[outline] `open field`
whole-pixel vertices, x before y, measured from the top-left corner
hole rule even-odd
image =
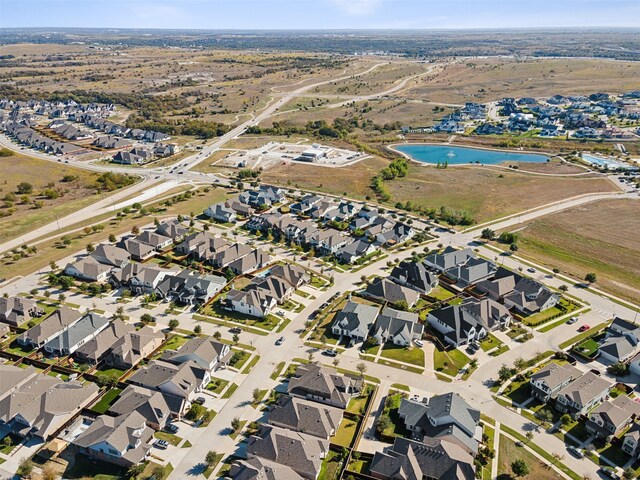
[[[417,80],[418,86],[407,90],[402,95],[408,98],[461,104],[467,101],[484,102],[499,100],[504,97],[547,97],[557,94],[571,95],[588,94],[599,91],[616,92],[624,92],[640,88],[640,65],[636,62],[624,62],[589,59],[537,59],[476,58],[464,60],[445,66],[443,70]]]
[[[4,200],[0,212],[3,216],[0,220],[0,241],[6,241],[81,209],[102,198],[103,194],[97,194],[95,184],[99,174],[61,164],[54,163],[19,154],[13,152],[12,156],[0,157],[0,196]],[[22,183],[29,183],[32,187],[32,193],[19,193],[18,185]],[[53,189],[56,193],[44,191]]]
[[[530,473],[525,478],[540,480],[558,480],[563,478],[554,471],[547,467],[536,457],[524,448],[516,446],[514,441],[502,435],[500,437],[498,457],[498,479],[510,479],[511,470],[510,466],[512,462],[518,459],[524,460],[529,468]]]
[[[584,193],[615,191],[616,187],[608,179],[584,177],[547,177],[490,168],[466,167],[462,166],[440,169],[419,165],[412,162],[406,177],[385,183],[391,195],[390,205],[400,202],[410,201],[416,205],[439,208],[443,206],[469,211],[478,223]],[[298,164],[278,166],[263,173],[262,178],[264,182],[295,186],[340,195],[345,193],[349,196],[362,199],[368,196],[374,196],[369,186],[371,177],[387,164],[385,160],[374,157],[349,167],[333,169]],[[550,170],[557,169],[552,163]]]
[[[640,201],[622,199],[600,201],[574,208],[533,221],[520,231],[519,255],[529,257],[550,267],[557,267],[563,272],[582,278],[586,273],[594,272],[598,275],[597,286],[629,300],[637,301],[640,290],[640,217],[639,213]]]

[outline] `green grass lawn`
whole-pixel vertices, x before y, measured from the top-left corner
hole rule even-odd
[[[454,296],[454,293],[446,289],[440,285],[439,285],[435,288],[430,292],[429,292],[428,296],[440,301],[444,301]]]
[[[337,480],[340,473],[342,463],[342,459],[339,453],[334,451],[330,450],[324,460],[322,464],[321,470],[318,478],[324,480]]]
[[[590,329],[580,333],[572,338],[560,344],[558,348],[564,349],[589,337],[594,336],[599,332],[608,326],[610,322],[604,322],[593,327]]]
[[[95,480],[118,480],[123,478],[126,470],[111,463],[92,459],[82,454],[75,455],[73,465],[65,470],[62,478],[69,479],[74,479],[91,478]]]
[[[544,464],[535,456],[523,447],[517,447],[514,441],[500,434],[498,458],[498,470],[499,478],[502,478],[501,475],[506,475],[510,479],[511,469],[510,464],[517,459],[521,459],[528,465],[530,472],[526,478],[538,480],[559,480],[563,478],[553,470],[546,468]]]
[[[177,350],[189,340],[187,337],[180,335],[173,334],[175,335],[170,336],[166,342],[162,345],[160,350],[156,356],[157,357],[161,356],[164,351],[169,350]]]
[[[242,324],[251,327],[255,327],[271,331],[275,329],[280,320],[279,318],[273,315],[268,315],[263,318],[251,317],[232,311],[227,310],[221,307],[220,302],[217,301],[204,307],[200,313],[204,315],[208,315],[212,317]]]
[[[436,371],[444,373],[453,376],[457,375],[458,371],[468,364],[470,359],[462,352],[458,349],[452,349],[448,351],[442,351],[437,345],[434,354],[434,367]]]
[[[564,312],[556,306],[554,306],[543,311],[529,316],[523,319],[523,323],[526,325],[539,325]]]
[[[11,440],[11,445],[5,445],[4,443],[0,443],[0,453],[2,453],[6,455],[8,455],[21,443],[22,439],[19,437],[13,434],[9,434],[1,439],[4,441],[5,438],[9,437]]]
[[[232,383],[225,392],[222,397],[223,399],[227,399],[231,397],[237,389],[238,387],[238,385],[234,383]]]
[[[369,397],[363,396],[358,396],[352,398],[349,402],[346,409],[347,412],[360,415],[364,413],[366,407],[367,399]]]
[[[224,389],[228,384],[229,382],[228,380],[212,377],[211,380],[207,386],[206,389],[217,395],[219,395]]]
[[[122,391],[121,389],[117,388],[113,388],[108,390],[102,397],[91,409],[93,411],[100,414],[104,414],[115,401],[118,396]]]
[[[503,344],[498,338],[491,334],[490,333],[487,337],[480,342],[480,346],[482,350],[486,352],[490,350]]]
[[[360,459],[356,460],[352,458],[347,468],[347,472],[348,471],[359,473],[368,474],[370,466],[370,461]],[[345,478],[348,478],[348,474],[347,474]]]
[[[285,362],[280,362],[276,367],[270,377],[272,380],[276,380],[282,371],[285,365]]]
[[[33,348],[29,347],[24,347],[17,342],[18,341],[13,341],[8,347],[4,347],[3,350],[9,353],[25,357],[33,353]]]
[[[599,346],[598,342],[592,338],[589,338],[574,347],[573,350],[587,357],[592,358],[597,353]]]
[[[214,461],[211,465],[206,467],[203,473],[203,475],[207,478],[209,478],[215,469],[216,467],[222,459],[224,455],[225,454],[219,453],[221,454],[216,454]]]
[[[241,370],[250,357],[251,355],[247,352],[240,350],[233,349],[233,354],[228,366]]]
[[[334,436],[330,438],[330,443],[338,445],[349,448],[352,444],[354,440],[357,430],[358,424],[359,423],[355,421],[348,418],[343,418],[343,419],[338,430]]]
[[[398,361],[415,365],[424,368],[424,351],[420,348],[412,346],[407,348],[388,343],[386,343],[383,347],[381,354],[382,357]]]
[[[160,440],[164,440],[174,446],[178,446],[182,440],[182,438],[170,433],[161,431],[159,431],[154,433],[155,438]]]
[[[99,371],[107,375],[114,375],[118,377],[119,378],[123,376],[126,372],[126,371],[115,368],[100,368]]]
[[[520,383],[513,382],[511,391],[505,393],[505,396],[510,399],[511,399],[514,404],[521,404],[528,400],[531,396],[529,384],[527,381]]]
[[[249,374],[255,365],[259,362],[260,358],[260,356],[256,354],[255,354],[251,360],[242,371],[241,373],[244,374]]]

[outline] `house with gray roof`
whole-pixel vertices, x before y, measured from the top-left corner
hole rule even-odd
[[[422,441],[426,438],[442,438],[457,444],[475,457],[482,434],[482,430],[479,424],[481,412],[470,407],[464,399],[454,392],[441,395],[436,395],[430,398],[426,398],[421,401],[403,399],[399,408],[398,414],[404,423],[406,428],[412,432],[414,440]]]
[[[235,480],[302,480],[303,478],[289,467],[285,465],[283,465],[260,458],[256,457],[246,460],[238,460],[232,464],[228,475]]]
[[[102,331],[109,325],[109,320],[105,317],[92,312],[84,315],[81,319],[62,331],[59,335],[51,339],[43,346],[45,351],[50,354],[57,356],[71,355],[84,344],[92,339]]]
[[[314,436],[323,439],[327,439],[335,434],[338,429],[343,417],[343,410],[338,408],[299,398],[287,395],[283,395],[278,398],[276,403],[269,412],[267,419],[267,423],[274,426]]]
[[[140,242],[149,245],[159,252],[163,251],[169,247],[173,244],[173,238],[151,231],[147,230],[139,234],[135,239]]]
[[[44,311],[38,306],[37,301],[21,297],[13,296],[11,297],[0,297],[0,321],[14,326],[18,326],[28,321],[34,317],[38,317],[44,314]]]
[[[374,478],[384,480],[396,480],[400,479],[413,480],[431,479],[446,480],[472,480],[476,478],[474,461],[474,457],[463,448],[453,442],[443,439],[426,439],[422,442],[397,437],[392,447],[388,447],[384,450],[376,452],[370,466],[370,475]]]
[[[172,300],[185,305],[200,305],[206,303],[225,287],[227,282],[226,278],[218,275],[202,274],[192,270],[186,269],[177,275],[165,277],[160,283],[156,289],[156,293],[163,298]]]
[[[240,290],[232,289],[226,294],[225,303],[228,309],[246,315],[259,318],[263,318],[269,314],[277,305],[277,300],[265,290],[261,289],[245,290]]]
[[[602,342],[599,346],[598,350],[600,361],[604,361],[609,363],[626,362],[636,355],[640,349],[639,345],[634,336],[628,335],[609,334]]]
[[[346,375],[339,374],[334,370],[314,364],[299,365],[294,375],[289,381],[288,386],[288,394],[344,409],[346,408],[351,398],[360,394],[363,384],[362,378],[356,378]]]
[[[636,458],[640,458],[640,424],[634,422],[629,429],[625,433],[622,438],[622,442],[621,449],[626,453],[632,457]]]
[[[398,302],[405,302],[409,308],[413,307],[419,299],[420,293],[410,288],[398,284],[386,278],[379,278],[368,284],[364,291],[361,293],[365,296],[382,301],[394,304]]]
[[[47,440],[92,400],[97,396],[99,390],[96,384],[90,382],[85,386],[81,383],[73,380],[65,382],[57,378],[48,375],[35,373],[34,369],[30,368],[22,372],[15,372],[15,369],[24,370],[10,365],[0,365],[0,378],[2,378],[0,393],[0,424],[19,436],[28,438],[35,437],[40,439]]]
[[[465,288],[469,286],[491,277],[497,272],[497,265],[489,261],[482,258],[473,257],[469,257],[465,263],[457,265],[448,269],[444,272],[447,278],[451,279],[459,288]]]
[[[329,441],[313,436],[269,425],[262,425],[257,434],[249,437],[246,449],[247,460],[255,457],[287,466],[299,475],[305,479],[314,480],[319,476],[323,461],[329,450]]]
[[[126,468],[145,461],[152,447],[153,435],[153,430],[146,425],[146,420],[137,410],[114,418],[107,415],[101,415],[85,430],[73,440],[72,445],[81,453],[95,459],[119,465]]]
[[[22,334],[17,339],[18,343],[25,346],[31,346],[35,348],[39,348],[49,341],[55,338],[61,333],[72,326],[84,316],[79,311],[71,309],[65,306],[62,306],[48,317],[40,323],[31,328]]]
[[[219,268],[224,268],[228,266],[233,262],[246,255],[250,254],[253,250],[250,246],[238,243],[222,250],[215,254],[211,260],[211,263],[215,266]]]
[[[275,299],[277,303],[281,305],[287,302],[291,297],[295,291],[294,287],[284,280],[279,277],[272,275],[264,277],[256,277],[245,287],[245,291],[256,290],[262,291],[262,292],[266,297],[270,297]]]
[[[204,214],[208,217],[219,222],[226,223],[235,223],[237,220],[237,216],[235,210],[227,206],[225,202],[221,202],[216,204],[211,205],[205,209]]]
[[[102,264],[109,265],[113,267],[122,268],[130,261],[130,254],[125,249],[108,244],[103,243],[96,246],[94,251],[89,255]]]
[[[133,325],[126,323],[118,318],[107,325],[103,330],[76,349],[74,356],[78,361],[95,365],[103,361],[110,351],[111,347],[122,338],[136,329]]]
[[[377,251],[377,247],[372,243],[363,239],[358,239],[340,248],[336,253],[337,258],[342,262],[348,264],[352,264],[365,257]]]
[[[173,396],[163,392],[150,390],[146,388],[133,385],[128,385],[118,396],[116,402],[109,407],[108,413],[116,417],[136,411],[144,417],[148,426],[156,430],[162,430],[169,421],[173,418],[180,419],[187,407],[187,403],[184,398]]]
[[[381,344],[388,342],[401,346],[410,346],[414,340],[418,340],[422,338],[424,328],[423,324],[419,322],[419,317],[417,313],[401,311],[386,307],[382,311],[376,318],[371,330],[371,335]]]
[[[372,326],[377,318],[379,311],[378,307],[359,303],[349,300],[341,311],[335,315],[332,327],[332,333],[337,336],[345,336],[355,342],[363,342],[368,336]]]
[[[202,368],[192,361],[177,365],[159,360],[153,360],[146,366],[138,370],[128,379],[129,383],[183,398],[189,402],[194,395],[205,389],[210,380],[210,374],[208,370]]]
[[[410,261],[403,261],[393,268],[389,278],[399,284],[415,290],[423,294],[427,294],[438,285],[438,278],[434,273],[428,270],[424,264]]]
[[[272,257],[268,253],[258,247],[248,254],[236,259],[228,264],[227,268],[236,275],[242,275],[264,268],[272,261]]]
[[[123,249],[129,253],[131,258],[137,261],[143,262],[153,257],[158,253],[156,249],[152,246],[145,243],[139,241],[134,238],[123,240],[122,245]]]
[[[129,370],[139,363],[143,359],[151,355],[154,351],[160,347],[164,340],[164,334],[160,331],[154,331],[150,326],[143,326],[141,329],[132,331],[119,338],[110,348],[104,360],[107,365],[123,370]]]
[[[221,343],[210,337],[195,337],[190,339],[177,350],[166,350],[162,355],[161,360],[178,365],[191,361],[197,364],[201,368],[205,369],[211,372],[226,365],[231,356],[231,353],[229,345]]]
[[[160,223],[156,228],[156,233],[170,238],[174,241],[179,241],[189,232],[189,228],[186,226],[176,218],[168,220],[166,220]]]
[[[558,393],[572,382],[582,375],[582,371],[569,364],[561,364],[552,361],[531,375],[529,382],[532,396],[537,399],[543,402],[547,402],[551,399],[555,399]]]
[[[587,431],[594,434],[598,437],[607,439],[617,436],[627,427],[635,421],[640,413],[640,403],[637,402],[625,395],[619,395],[618,397],[604,402],[589,413],[588,420],[585,425]]]
[[[532,279],[524,277],[519,280],[515,285],[512,291],[504,296],[503,300],[506,307],[528,315],[534,314],[548,309],[553,307],[560,301],[560,295],[552,292],[549,288]]]
[[[89,255],[83,257],[72,263],[67,264],[64,270],[65,274],[83,281],[98,282],[106,280],[113,269],[113,266],[101,263],[95,258]]]
[[[449,246],[439,253],[433,253],[426,256],[424,260],[425,265],[441,273],[442,273],[455,267],[466,264],[469,259],[476,259],[476,254],[470,248],[459,250]]]
[[[282,264],[278,264],[271,268],[269,275],[271,276],[280,278],[296,289],[310,282],[310,274],[302,267],[298,265],[290,263],[286,263]]]
[[[589,371],[562,389],[558,394],[556,398],[555,408],[562,413],[568,413],[575,418],[586,414],[594,407],[605,400],[613,386],[613,383],[606,379]]]
[[[116,269],[111,272],[110,283],[116,287],[125,286],[135,294],[147,294],[156,293],[159,286],[165,278],[178,275],[181,271],[177,268],[163,268],[155,264],[128,263],[123,269]]]

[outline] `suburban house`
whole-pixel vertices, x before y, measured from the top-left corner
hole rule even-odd
[[[239,196],[239,201],[254,208],[259,208],[265,206],[269,207],[274,204],[283,202],[286,198],[282,189],[266,185],[262,185],[256,190],[250,190],[242,192]]]
[[[293,294],[295,290],[289,283],[279,277],[272,275],[264,277],[255,277],[245,288],[246,291],[255,290],[261,291],[268,297],[276,298],[277,303],[281,305],[287,302]]]
[[[257,248],[252,251],[248,254],[236,259],[228,264],[227,268],[236,275],[242,275],[264,268],[270,263],[272,259],[270,255],[261,249]]]
[[[37,373],[35,369],[31,366],[25,369],[6,364],[0,366],[0,420],[0,425],[17,435],[28,438],[35,437],[46,441],[76,414],[97,396],[99,389],[97,385],[89,382],[86,387],[80,382],[72,380],[66,382],[51,376]]]
[[[198,366],[195,362],[191,361],[178,365],[159,360],[153,360],[146,366],[137,371],[128,379],[131,384],[162,392],[185,399],[186,401],[190,401],[195,394],[205,389],[210,380],[210,372]]]
[[[289,263],[279,264],[270,269],[270,275],[280,278],[296,289],[310,282],[310,275],[306,270],[298,265]]]
[[[329,451],[329,444],[328,440],[297,432],[269,425],[262,424],[257,434],[250,436],[247,443],[246,452],[247,459],[250,460],[255,457],[287,466],[303,478],[309,480],[315,480],[319,475],[324,458]]]
[[[216,253],[211,260],[211,263],[218,268],[224,268],[228,266],[233,262],[246,255],[250,254],[253,250],[250,246],[238,243],[235,244]]]
[[[254,458],[243,460],[238,460],[232,464],[228,475],[235,480],[256,480],[260,479],[271,480],[283,479],[288,480],[300,480],[304,479],[289,467],[260,458],[254,456]]]
[[[484,259],[476,257],[469,257],[465,263],[457,265],[448,269],[444,272],[446,277],[454,282],[458,287],[463,288],[473,285],[485,279],[492,277],[496,272],[498,267],[494,263]]]
[[[84,281],[99,282],[107,279],[113,268],[111,265],[101,263],[95,258],[89,255],[82,258],[72,263],[67,264],[64,270],[65,274]]]
[[[185,410],[187,404],[184,398],[170,395],[163,392],[151,390],[133,385],[128,385],[120,394],[114,404],[109,407],[108,413],[113,416],[119,416],[136,411],[144,417],[147,425],[155,430],[162,430],[171,418],[180,418]]]
[[[107,244],[99,244],[91,254],[92,257],[102,264],[109,265],[113,267],[122,268],[130,261],[130,254],[125,249]]]
[[[110,322],[105,328],[92,338],[87,341],[75,351],[74,355],[77,360],[86,363],[97,364],[104,360],[113,345],[126,335],[136,330],[133,325],[126,323],[119,319]]]
[[[18,326],[34,317],[40,317],[45,313],[37,304],[35,300],[14,296],[16,297],[0,297],[0,321],[14,326]]]
[[[371,336],[381,344],[388,342],[401,346],[410,346],[414,340],[421,340],[424,330],[424,325],[419,322],[419,317],[417,313],[401,311],[385,307],[375,320],[371,332]]]
[[[452,247],[446,247],[441,253],[434,253],[427,255],[423,261],[427,266],[441,273],[443,273],[448,270],[457,266],[465,264],[470,258],[476,258],[475,253],[469,248],[461,250],[456,249]]]
[[[79,452],[92,458],[126,467],[141,463],[145,461],[152,447],[153,435],[153,430],[147,427],[145,418],[136,411],[115,417],[101,415],[95,421],[72,442]]]
[[[362,342],[368,337],[371,327],[374,323],[378,315],[379,310],[377,307],[354,302],[349,300],[342,310],[335,315],[334,321],[332,327],[332,333],[337,336],[345,336],[349,338],[354,342]]]
[[[422,442],[396,437],[393,446],[387,448],[383,451],[376,451],[370,466],[370,475],[374,478],[384,480],[409,479],[431,479],[472,480],[476,479],[474,457],[458,444],[454,442],[438,438],[426,439]]]
[[[454,347],[458,347],[484,338],[493,330],[506,328],[512,323],[512,318],[506,307],[493,300],[487,298],[480,300],[470,299],[459,305],[451,305],[430,311],[427,316],[427,322],[443,335],[445,341]]]
[[[410,288],[398,284],[385,278],[378,278],[368,285],[362,293],[365,296],[394,304],[401,302],[406,302],[406,305],[410,308],[416,304],[420,297],[420,293]]]
[[[205,209],[204,214],[208,217],[219,222],[226,223],[236,223],[237,217],[235,210],[229,207],[223,202],[220,203],[214,204]]]
[[[163,251],[173,245],[173,238],[151,231],[147,230],[139,234],[135,239],[140,242],[148,245],[152,247],[159,252]]]
[[[92,339],[102,331],[109,325],[109,320],[105,317],[91,312],[86,314],[79,320],[72,325],[62,331],[56,336],[48,341],[44,345],[44,350],[48,353],[57,356],[61,356],[73,354],[76,350]]]
[[[105,358],[105,363],[116,368],[124,370],[129,370],[139,363],[142,359],[147,357],[163,344],[164,338],[164,334],[160,331],[154,331],[150,326],[143,326],[141,329],[130,332],[117,340],[110,348]]]
[[[520,279],[515,285],[512,292],[507,294],[502,298],[506,307],[528,315],[543,311],[553,307],[559,302],[560,296],[538,282],[534,280],[525,277]]]
[[[480,417],[480,411],[472,408],[457,393],[449,393],[438,395],[418,401],[406,399],[402,400],[398,412],[399,417],[404,423],[406,428],[412,432],[414,440],[424,441],[425,438],[444,438],[462,446],[473,456],[477,453],[482,434],[482,429],[479,425]]]
[[[558,393],[571,383],[582,375],[581,371],[569,364],[561,364],[554,362],[550,362],[535,373],[530,376],[530,387],[532,396],[537,399],[546,403],[551,399],[555,399]]]
[[[193,362],[202,368],[211,372],[226,365],[231,355],[231,353],[229,345],[221,343],[209,337],[196,337],[190,339],[177,350],[166,350],[162,355],[161,360],[178,365],[188,362]]]
[[[303,398],[343,409],[345,409],[353,396],[357,396],[361,392],[363,384],[363,379],[339,374],[333,370],[314,364],[298,366],[294,375],[289,381],[288,388],[288,393],[293,396]]]
[[[587,431],[601,438],[608,438],[613,436],[617,436],[628,426],[634,422],[640,413],[640,403],[637,402],[625,395],[619,395],[618,397],[604,402],[589,413],[588,420],[585,425]]]
[[[339,261],[348,264],[352,264],[363,258],[377,251],[377,248],[374,244],[363,239],[359,239],[347,244],[337,250],[336,255]]]
[[[243,314],[259,318],[263,318],[269,314],[277,304],[277,300],[267,292],[263,290],[243,290],[243,291],[232,289],[226,295],[225,303],[229,309]]]
[[[226,278],[216,275],[200,274],[193,270],[185,269],[177,275],[165,277],[159,285],[156,291],[162,298],[172,300],[184,305],[198,305],[206,303],[225,287],[227,282]]]
[[[589,371],[562,389],[558,394],[556,398],[555,408],[561,412],[570,414],[575,418],[586,414],[594,407],[606,399],[613,385],[610,381],[597,375],[593,372]]]
[[[605,338],[598,348],[600,359],[610,363],[623,362],[625,363],[634,358],[640,349],[640,326],[627,320],[623,319],[619,317],[615,317],[611,324],[608,326]]]
[[[127,251],[130,255],[132,259],[143,262],[155,256],[158,252],[154,247],[145,243],[141,242],[134,238],[123,240],[122,245],[123,249]]]
[[[399,284],[415,290],[423,294],[427,294],[438,285],[438,280],[437,276],[427,269],[424,264],[410,261],[404,261],[394,267],[390,275],[390,279]]]
[[[126,286],[135,294],[150,294],[156,291],[165,278],[178,275],[181,270],[163,268],[153,264],[145,265],[137,263],[129,263],[122,269],[117,269],[112,272],[110,281],[115,287]]]
[[[336,433],[342,420],[343,414],[343,410],[338,408],[326,405],[322,405],[315,402],[287,395],[283,395],[278,398],[276,403],[269,412],[267,422],[271,425],[314,436],[323,439],[327,439]]]
[[[156,229],[156,233],[171,238],[174,242],[179,241],[189,232],[189,228],[184,225],[177,219],[166,220],[158,225]]]
[[[622,441],[621,449],[626,453],[632,457],[636,458],[640,457],[640,424],[634,422],[632,425],[622,437],[623,443]]]
[[[62,332],[72,326],[84,316],[79,311],[63,306],[40,323],[31,328],[22,334],[17,339],[18,343],[25,346],[31,346],[34,348],[39,348],[49,341],[56,337]]]

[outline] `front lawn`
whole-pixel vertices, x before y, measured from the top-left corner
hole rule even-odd
[[[404,347],[388,343],[383,346],[381,356],[389,359],[411,364],[424,368],[425,363],[424,360],[424,351],[420,348],[412,346],[408,347]]]
[[[174,446],[178,446],[182,440],[182,438],[170,433],[161,431],[157,431],[159,432],[155,432],[154,437],[160,440],[164,440]]]
[[[523,460],[529,468],[530,473],[526,478],[538,480],[559,480],[563,478],[553,470],[548,468],[535,456],[523,447],[518,447],[512,439],[500,434],[499,444],[498,461],[498,478],[511,478],[511,463],[516,460]]]
[[[530,326],[537,326],[548,321],[557,317],[564,313],[560,308],[555,306],[545,310],[531,315],[527,317],[523,318],[523,324]]]
[[[222,392],[229,382],[228,380],[212,377],[211,380],[207,386],[206,389],[210,391],[216,395],[218,395]]]
[[[229,362],[229,366],[234,368],[240,371],[251,355],[249,353],[242,350],[237,350],[233,349],[234,352]]]
[[[486,352],[502,345],[503,345],[503,341],[502,343],[498,338],[491,334],[490,333],[487,337],[480,342],[480,346],[483,351]]]
[[[441,350],[436,344],[436,348],[434,351],[434,367],[436,371],[452,376],[456,376],[461,369],[467,365],[470,359],[462,352],[458,349],[452,349],[447,351]]]

